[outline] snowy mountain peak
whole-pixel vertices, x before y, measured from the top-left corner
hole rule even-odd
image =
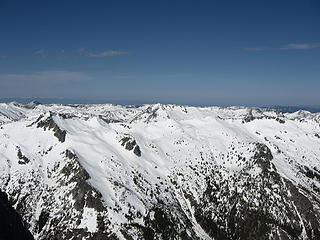
[[[0,189],[7,193],[15,209],[22,217],[25,224],[36,239],[169,239],[320,239],[320,147],[320,135],[319,114],[304,112],[285,114],[272,110],[238,107],[197,107],[156,104],[137,106],[124,106],[107,104],[97,105],[43,105],[39,104],[19,105],[11,104],[0,104]]]

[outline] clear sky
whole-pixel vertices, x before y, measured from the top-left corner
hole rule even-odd
[[[320,105],[320,0],[291,0],[243,1],[237,0],[213,1],[131,1],[80,1],[31,1],[0,0],[0,97],[32,97],[92,99],[96,100],[138,102],[157,102],[202,105]]]

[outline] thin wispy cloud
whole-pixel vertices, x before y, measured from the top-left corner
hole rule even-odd
[[[107,51],[106,51],[98,53],[88,53],[88,56],[91,57],[106,57],[111,56],[126,55],[129,53],[124,51],[119,51],[109,50]]]
[[[47,56],[47,51],[44,49],[40,49],[36,51],[35,50],[34,55],[38,55],[44,58]]]
[[[312,49],[320,47],[320,43],[290,43],[292,44],[288,44],[281,48],[283,50],[301,50]]]
[[[2,55],[0,55],[0,59],[6,59],[7,57],[8,56]]]
[[[311,49],[320,48],[320,42],[315,42],[317,43],[293,43],[287,44],[282,47],[261,47],[254,47],[244,48],[245,51],[256,51],[273,50],[306,50]]]
[[[114,56],[125,55],[129,54],[128,52],[124,51],[109,50],[101,52],[93,52],[88,50],[84,48],[79,48],[76,50],[76,54],[79,56],[83,56],[95,58],[109,57]],[[48,56],[48,51],[44,49],[40,49],[36,51],[35,50],[34,54],[42,57],[45,58]],[[60,55],[64,55],[66,54],[66,50],[65,49],[61,49],[59,53]],[[0,58],[4,58],[7,56],[0,56]]]

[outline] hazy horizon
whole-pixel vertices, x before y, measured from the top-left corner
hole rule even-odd
[[[189,106],[200,107],[242,107],[273,108],[278,110],[282,112],[294,112],[300,110],[306,110],[315,113],[320,112],[320,105],[258,105],[254,104],[240,105],[232,105],[206,104],[183,103],[175,102],[154,102],[142,101],[138,102],[138,101],[134,102],[129,100],[113,100],[111,99],[107,100],[81,99],[59,98],[52,98],[30,97],[22,97],[20,98],[0,98],[0,103],[4,103],[17,102],[21,104],[28,104],[33,102],[37,102],[41,104],[61,104],[66,105],[81,104],[113,104],[125,106],[128,105],[141,106],[147,104],[168,104]]]

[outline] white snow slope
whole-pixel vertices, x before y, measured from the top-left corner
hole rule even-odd
[[[10,103],[0,105],[0,188],[8,194],[15,208],[21,215],[25,223],[36,239],[269,239],[320,239],[320,115],[302,111],[290,114],[283,114],[270,110],[235,107],[226,108],[210,107],[206,108],[159,104],[142,106],[94,105],[24,105]]]

